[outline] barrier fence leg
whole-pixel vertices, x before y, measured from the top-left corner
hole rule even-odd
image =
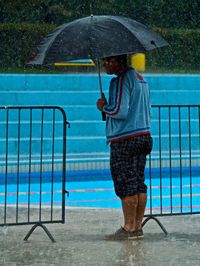
[[[30,236],[36,228],[40,226],[40,227],[44,228],[43,229],[46,233],[52,242],[54,243],[56,242],[55,240],[49,231],[46,227],[46,226],[41,223],[38,223],[34,225],[27,234],[24,239],[24,241],[27,241]]]
[[[143,221],[142,226],[143,228],[145,224],[151,219],[155,220],[162,230],[167,237],[168,233],[164,226],[162,224],[157,218],[153,216],[150,216],[148,217]]]

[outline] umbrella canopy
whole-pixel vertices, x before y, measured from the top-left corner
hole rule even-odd
[[[34,55],[33,59],[28,64],[49,64],[61,61],[83,59],[95,59],[122,54],[135,53],[142,53],[168,45],[168,43],[157,33],[138,22],[129,18],[117,16],[91,16],[89,17],[85,17],[62,25],[57,28],[44,39]]]

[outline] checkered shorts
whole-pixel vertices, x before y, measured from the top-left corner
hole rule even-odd
[[[134,195],[138,193],[147,193],[147,187],[144,182],[145,178],[144,173],[146,161],[146,156],[151,152],[152,148],[152,138],[148,133],[147,135],[143,135],[124,140],[121,140],[117,142],[112,142],[110,148],[111,148],[110,161],[110,165],[112,177],[113,178],[116,195],[121,198]]]

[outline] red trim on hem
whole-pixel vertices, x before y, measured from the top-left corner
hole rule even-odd
[[[138,133],[131,135],[119,138],[111,140],[108,140],[108,142],[117,142],[118,141],[127,139],[132,138],[137,136],[146,135],[150,134],[150,131],[145,132]]]

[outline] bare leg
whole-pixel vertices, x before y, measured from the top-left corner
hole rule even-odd
[[[140,193],[136,196],[138,196],[137,214],[136,215],[136,224],[135,229],[138,230],[142,228],[142,222],[144,217],[145,207],[146,207],[147,195],[146,193]]]
[[[128,231],[135,231],[136,227],[136,217],[137,213],[138,199],[138,195],[133,195],[135,196],[128,196],[122,199],[122,206],[124,218],[124,229]]]

